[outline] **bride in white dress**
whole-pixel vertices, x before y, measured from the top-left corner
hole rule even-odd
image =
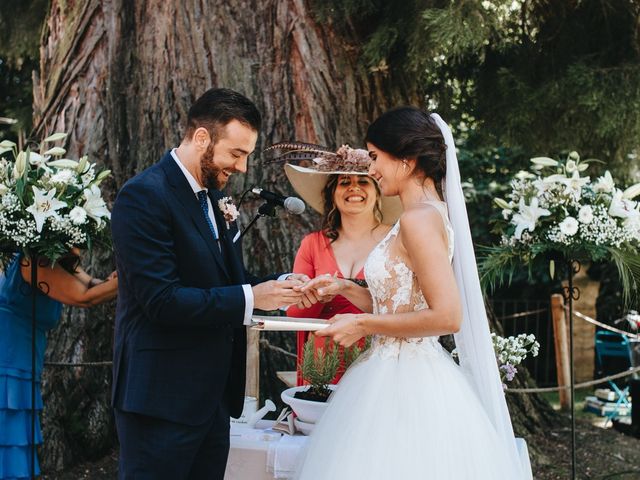
[[[369,174],[377,180],[384,195],[399,195],[405,210],[398,222],[371,253],[364,267],[368,290],[342,279],[319,277],[305,287],[325,297],[339,292],[367,313],[335,316],[332,325],[321,332],[347,347],[367,335],[373,335],[372,347],[345,373],[320,422],[315,427],[295,477],[301,480],[378,479],[524,480],[532,477],[527,459],[518,456],[490,338],[467,219],[453,140],[446,124],[439,117],[409,106],[386,112],[369,127],[366,139],[372,160]],[[460,365],[439,345],[438,336],[455,333]]]

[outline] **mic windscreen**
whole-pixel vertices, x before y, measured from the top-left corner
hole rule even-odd
[[[302,214],[305,210],[305,203],[300,199],[296,197],[287,197],[284,202],[284,206],[289,213],[297,214]]]

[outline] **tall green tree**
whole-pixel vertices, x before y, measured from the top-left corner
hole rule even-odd
[[[596,157],[613,164],[624,176],[636,173],[640,135],[640,3],[631,0],[408,0],[399,9],[394,3],[375,0],[313,0],[319,14],[343,26],[354,26],[359,35],[355,40],[355,47],[360,49],[362,62],[372,71],[403,72],[412,80],[411,87],[416,88],[451,122],[460,126],[459,133],[476,133],[476,141],[486,146],[523,148],[530,154],[554,154],[560,151],[577,150],[587,157]],[[630,159],[636,168],[629,168]]]
[[[16,124],[0,122],[0,139],[10,137],[16,140],[19,132],[29,132],[32,125],[32,93],[33,89],[32,76],[33,71],[37,70],[39,62],[39,43],[44,19],[46,15],[48,6],[48,0],[4,0],[0,6],[0,117],[17,120]]]

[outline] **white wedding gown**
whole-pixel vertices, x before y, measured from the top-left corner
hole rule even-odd
[[[370,347],[351,367],[342,378],[320,422],[315,426],[297,469],[296,478],[303,480],[375,479],[394,480],[428,479],[439,480],[510,480],[507,472],[507,450],[500,440],[467,379],[447,351],[442,348],[437,337],[407,338],[375,336]],[[374,313],[380,314],[428,309],[415,275],[400,258],[390,258],[389,248],[399,231],[399,221],[372,252],[365,265],[365,275],[373,300]],[[453,253],[453,232],[446,214],[446,204],[433,202],[442,215],[449,237],[449,259]]]

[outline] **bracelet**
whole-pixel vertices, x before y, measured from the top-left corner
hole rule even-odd
[[[368,284],[367,284],[366,280],[362,279],[346,278],[348,279],[345,279],[353,282],[362,287],[367,288],[368,288]]]

